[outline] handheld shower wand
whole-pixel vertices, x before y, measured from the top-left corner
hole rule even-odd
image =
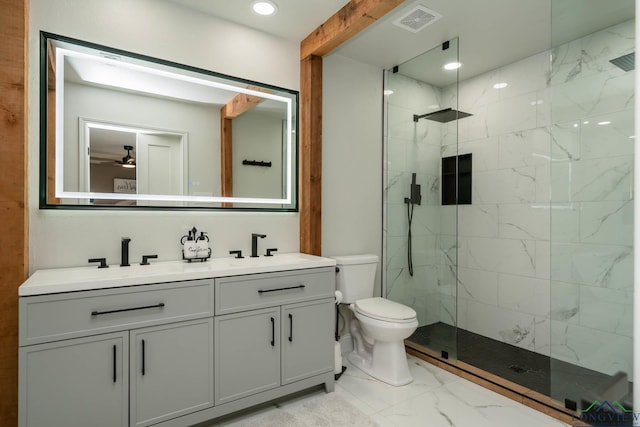
[[[416,184],[416,173],[412,173],[412,180],[410,190],[410,197],[403,200],[407,204],[408,226],[408,245],[407,249],[408,265],[409,272],[410,276],[413,276],[412,248],[412,235],[411,230],[413,215],[414,205],[421,205],[421,198],[420,185]]]

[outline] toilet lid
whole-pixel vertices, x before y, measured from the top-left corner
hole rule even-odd
[[[378,320],[400,322],[408,322],[414,320],[417,315],[415,311],[409,307],[384,298],[376,297],[356,301],[355,306],[356,311],[364,315]]]

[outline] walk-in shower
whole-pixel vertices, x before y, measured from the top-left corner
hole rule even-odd
[[[406,345],[449,363],[460,362],[517,385],[522,394],[546,397],[545,406],[588,412],[594,401],[607,400],[630,412],[632,403],[633,235],[634,72],[628,61],[635,49],[633,0],[620,0],[630,12],[627,18],[569,38],[554,38],[548,50],[458,81],[458,74],[432,65],[465,60],[458,57],[458,39],[450,40],[448,49],[439,46],[385,73],[385,113],[383,271],[383,287],[387,297],[416,309],[420,326]],[[552,28],[567,24],[562,0],[552,0]],[[421,204],[410,204],[412,183],[421,185]],[[440,69],[438,76],[422,71]]]

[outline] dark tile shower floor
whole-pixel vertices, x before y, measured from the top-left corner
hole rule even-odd
[[[447,351],[450,359],[456,359],[562,402],[568,399],[578,403],[578,408],[582,399],[591,402],[593,398],[592,390],[597,390],[611,378],[607,375],[552,358],[439,322],[418,328],[408,340],[437,352]],[[631,408],[632,397],[631,392],[620,401],[627,408]],[[632,390],[630,382],[628,390]]]

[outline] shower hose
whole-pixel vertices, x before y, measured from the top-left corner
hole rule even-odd
[[[414,204],[410,202],[407,202],[408,227],[408,237],[407,248],[408,268],[410,276],[413,276],[413,271],[412,250],[412,231],[411,233],[413,214]]]

